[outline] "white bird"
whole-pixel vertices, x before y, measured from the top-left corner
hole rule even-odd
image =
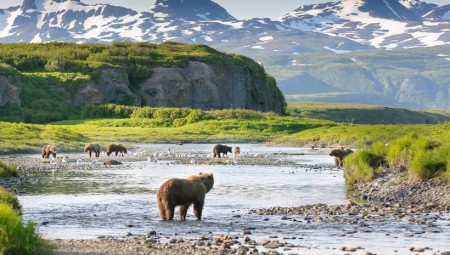
[[[66,163],[66,157],[63,157],[62,159],[62,163]]]
[[[82,159],[77,159],[76,163],[79,165],[80,164],[82,164]]]

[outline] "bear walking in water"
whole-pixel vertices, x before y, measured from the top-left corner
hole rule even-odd
[[[213,150],[213,155],[214,157],[218,156],[218,158],[221,158],[221,155],[219,154],[223,153],[224,157],[227,156],[227,152],[232,153],[232,147],[226,146],[227,145],[216,144]]]
[[[333,156],[334,157],[334,161],[336,166],[341,167],[343,166],[343,159],[350,154],[354,152],[350,149],[346,149],[340,148],[339,149],[335,149],[330,152],[329,156]]]
[[[107,156],[111,156],[109,155],[114,152],[117,157],[118,153],[121,153],[123,157],[124,153],[127,154],[127,149],[121,144],[109,144],[107,147]]]
[[[42,158],[49,158],[51,154],[55,159],[56,157],[57,150],[56,146],[52,145],[45,145],[42,149]]]
[[[185,179],[173,178],[162,184],[157,193],[157,202],[160,212],[160,216],[162,220],[173,220],[175,208],[176,206],[180,206],[180,219],[185,220],[188,209],[192,203],[194,206],[194,213],[198,221],[201,220],[202,212],[204,204],[205,196],[212,188],[214,184],[213,174],[199,173],[200,174],[190,176]]]
[[[89,152],[89,156],[90,158],[93,151],[95,153],[95,157],[99,157],[100,155],[101,148],[99,144],[90,144],[92,143],[88,144],[84,147],[84,151],[87,152]]]

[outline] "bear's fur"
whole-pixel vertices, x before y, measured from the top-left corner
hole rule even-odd
[[[340,149],[334,149],[330,152],[329,156],[333,156],[334,158],[335,165],[338,167],[342,167],[343,165],[343,159],[350,154],[354,152],[350,149],[338,148]]]
[[[232,147],[231,147],[224,145],[218,144],[214,147],[213,151],[213,155],[214,157],[218,156],[218,158],[221,158],[221,155],[220,155],[222,152],[224,157],[227,156],[227,152],[232,153]]]
[[[234,153],[237,155],[238,154],[240,154],[241,150],[240,152],[240,147],[236,146],[234,149]]]
[[[214,184],[214,179],[213,174],[199,173],[200,174],[190,176],[185,179],[174,178],[170,179],[161,185],[157,192],[157,202],[160,212],[160,216],[162,220],[173,220],[175,208],[176,206],[180,206],[180,219],[185,221],[188,208],[192,204],[194,204],[194,213],[198,221],[201,220],[202,212],[204,204],[205,196],[212,188]]]
[[[103,162],[104,165],[122,165],[122,163],[118,161],[114,160],[107,158],[109,159],[105,159]]]
[[[90,144],[92,143],[88,144],[84,147],[84,151],[87,152],[89,152],[89,156],[90,158],[93,151],[95,153],[95,157],[99,157],[100,155],[101,148],[99,144]]]
[[[121,144],[109,144],[107,147],[107,156],[111,156],[109,155],[114,152],[117,157],[118,153],[121,153],[123,157],[124,153],[127,154],[127,149]]]
[[[56,157],[57,150],[56,146],[52,145],[45,145],[42,149],[42,158],[49,158],[51,154],[55,159]]]

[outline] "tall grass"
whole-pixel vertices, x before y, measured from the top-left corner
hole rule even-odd
[[[18,174],[17,170],[15,166],[10,164],[5,164],[5,163],[0,161],[0,177],[6,178],[11,177],[17,177],[18,175]]]
[[[47,255],[51,253],[52,247],[49,243],[41,238],[36,232],[35,224],[30,222],[30,223],[24,225],[18,212],[6,204],[0,203],[0,254],[17,255],[31,254],[36,255]]]
[[[375,174],[374,168],[370,165],[371,157],[374,157],[369,151],[365,150],[361,150],[347,156],[344,160],[344,177],[348,186],[357,183],[363,183],[372,180]]]
[[[10,206],[20,214],[21,214],[22,207],[21,206],[15,194],[9,191],[2,187],[0,187],[0,203],[2,203],[6,204]]]

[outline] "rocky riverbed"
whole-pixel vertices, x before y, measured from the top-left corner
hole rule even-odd
[[[253,209],[247,213],[260,216],[262,221],[269,225],[273,224],[266,216],[279,214],[281,222],[298,223],[299,227],[305,224],[343,224],[351,227],[338,233],[337,238],[351,235],[369,233],[376,231],[374,226],[388,222],[405,222],[416,227],[404,235],[417,236],[443,232],[443,226],[450,225],[449,213],[450,209],[450,189],[448,184],[436,180],[423,183],[408,183],[404,172],[391,172],[367,184],[355,186],[355,202],[337,205],[314,204],[295,207],[277,207]],[[280,236],[276,233],[264,239],[255,236],[253,227],[243,227],[239,234],[227,235],[210,232],[201,234],[196,238],[186,238],[178,235],[168,236],[150,230],[146,235],[130,235],[125,238],[114,238],[102,237],[85,240],[51,240],[55,245],[57,254],[228,254],[384,254],[381,246],[379,250],[360,246],[357,241],[354,244],[328,247],[316,247],[299,241],[299,236]],[[257,154],[245,154],[234,157],[215,159],[208,154],[189,151],[175,153],[137,149],[125,157],[114,157],[114,159],[124,162],[120,167],[127,167],[127,162],[165,160],[170,164],[192,164],[207,165],[220,164],[285,166],[294,164],[287,156],[279,153]],[[0,185],[13,189],[18,182],[35,182],[32,178],[27,177],[27,172],[32,170],[45,171],[59,171],[63,169],[92,169],[101,165],[106,156],[102,155],[99,159],[89,158],[84,154],[59,154],[56,162],[42,159],[35,155],[17,155],[0,157],[1,161],[15,165],[21,173],[21,177],[8,180],[0,180]],[[450,254],[450,250],[441,250],[435,247],[436,243],[427,245],[411,245],[408,252],[428,254]],[[329,170],[330,166],[310,165],[310,170],[318,171]],[[310,153],[327,153],[323,151],[310,151]],[[364,199],[365,203],[360,203],[359,199]]]

